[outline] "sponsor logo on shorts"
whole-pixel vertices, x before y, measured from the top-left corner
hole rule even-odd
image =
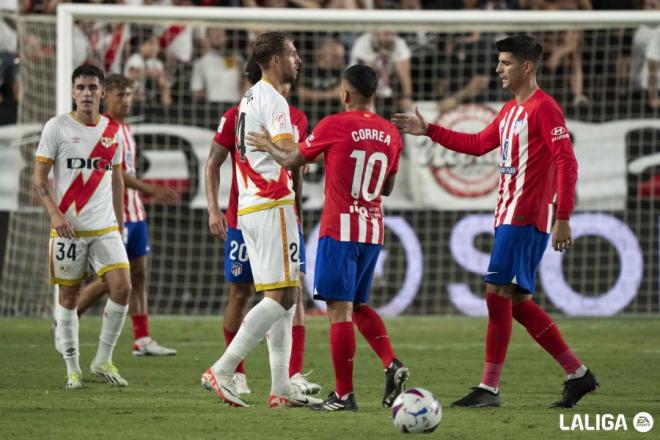
[[[232,275],[236,276],[240,276],[241,275],[243,271],[242,264],[233,262],[231,266],[231,271]]]
[[[65,264],[60,264],[59,267],[59,272],[64,275],[68,275],[71,273],[72,269],[73,268],[69,265]]]

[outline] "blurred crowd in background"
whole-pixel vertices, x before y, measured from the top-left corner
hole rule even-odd
[[[466,103],[499,102],[506,100],[494,73],[498,57],[493,43],[505,34],[488,32],[448,33],[423,32],[397,33],[384,31],[372,33],[297,32],[293,34],[304,65],[290,100],[308,113],[312,127],[322,116],[340,110],[337,94],[339,77],[343,68],[356,63],[367,63],[379,72],[378,111],[387,117],[397,110],[410,111],[416,101],[436,101],[440,115]],[[175,121],[213,128],[222,112],[239,100],[246,86],[242,71],[257,31],[190,26],[183,23],[162,26],[84,21],[74,28],[74,64],[88,62],[100,65],[106,72],[121,73],[133,80],[137,115],[144,121],[160,122]],[[533,33],[544,45],[544,57],[539,77],[542,86],[560,101],[569,117],[594,120],[614,119],[621,115],[634,116],[656,115],[660,109],[658,86],[660,82],[660,27],[641,26],[635,29],[539,32]],[[193,6],[202,7],[259,7],[445,10],[585,10],[637,9],[660,10],[660,0],[245,0],[121,0],[117,1],[79,1],[74,3]],[[54,58],[55,43],[37,34],[17,37],[16,25],[9,14],[0,17],[0,125],[15,123],[17,105],[22,96],[19,44],[23,44],[22,56]],[[0,10],[22,14],[54,14],[61,0],[0,0]]]

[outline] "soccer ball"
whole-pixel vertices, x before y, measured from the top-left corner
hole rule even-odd
[[[436,397],[429,391],[421,388],[411,388],[401,393],[395,400],[392,407],[393,422],[396,428],[402,432],[407,433],[431,433],[436,429],[442,418],[442,411],[440,403]]]

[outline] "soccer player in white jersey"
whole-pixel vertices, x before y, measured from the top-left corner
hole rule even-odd
[[[552,405],[558,407],[573,407],[583,396],[599,387],[596,376],[586,368],[569,347],[551,317],[531,299],[535,289],[536,270],[546,249],[552,231],[552,248],[561,252],[569,249],[572,243],[569,218],[573,209],[577,170],[577,163],[561,109],[555,100],[537,85],[536,74],[543,48],[529,35],[516,35],[496,42],[500,59],[496,71],[504,88],[513,92],[514,98],[505,104],[492,122],[481,133],[471,134],[459,133],[434,124],[427,123],[418,111],[416,115],[396,114],[393,120],[403,132],[419,135],[426,135],[446,148],[471,155],[480,156],[499,147],[501,151],[499,196],[494,219],[495,234],[489,266],[485,275],[489,320],[486,337],[486,357],[481,382],[474,390],[451,405],[462,407],[500,407],[499,382],[512,330],[512,319],[517,320],[540,346],[561,366],[567,376],[561,399]]]
[[[80,287],[88,264],[107,282],[110,293],[104,310],[98,349],[90,368],[92,373],[102,376],[113,385],[126,386],[127,382],[119,373],[112,361],[112,354],[126,317],[131,286],[128,259],[122,240],[124,201],[122,170],[122,145],[118,135],[119,124],[98,113],[103,92],[103,72],[93,65],[82,65],[74,70],[72,77],[72,96],[77,107],[74,112],[54,117],[45,124],[37,150],[33,185],[50,216],[52,228],[49,249],[50,283],[59,285],[59,300],[55,307],[56,326],[67,371],[67,388],[81,388],[83,383],[79,360],[79,338],[77,304]],[[53,168],[54,191],[50,187],[48,175]]]
[[[220,359],[202,375],[202,386],[214,392],[224,401],[233,406],[249,406],[239,396],[232,381],[237,366],[267,334],[272,381],[269,402],[270,407],[291,406],[309,406],[320,403],[321,399],[305,395],[297,388],[291,386],[288,373],[291,348],[291,333],[299,276],[299,237],[294,207],[295,195],[289,173],[266,153],[249,150],[244,143],[247,131],[259,131],[265,126],[272,134],[274,142],[284,145],[296,145],[287,101],[282,94],[287,85],[295,80],[301,62],[291,38],[282,32],[267,32],[258,37],[254,45],[252,57],[262,69],[262,79],[247,91],[241,100],[236,127],[236,145],[240,153],[235,165],[238,178],[239,197],[238,202],[238,225],[242,231],[251,264],[256,292],[264,292],[264,299],[248,312],[238,332]]]
[[[133,356],[167,356],[176,354],[176,350],[161,345],[150,336],[147,309],[147,277],[148,257],[150,250],[145,210],[142,202],[141,193],[152,196],[156,202],[173,203],[178,200],[177,192],[170,188],[147,183],[136,177],[137,145],[131,128],[125,120],[131,109],[133,93],[130,80],[122,75],[112,74],[107,77],[104,83],[106,111],[105,115],[119,124],[119,135],[122,140],[123,150],[123,178],[125,187],[124,204],[124,240],[130,264],[132,290],[129,302],[129,309],[134,335]],[[78,315],[80,316],[103,295],[108,292],[108,285],[97,279],[82,290],[78,304]]]

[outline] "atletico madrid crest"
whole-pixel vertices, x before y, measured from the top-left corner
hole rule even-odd
[[[240,263],[232,263],[231,269],[231,273],[235,276],[240,276],[242,273],[242,264]]]

